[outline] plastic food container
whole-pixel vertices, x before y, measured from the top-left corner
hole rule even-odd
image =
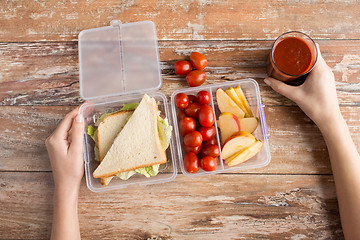
[[[171,97],[171,104],[163,93],[157,91],[162,85],[155,25],[150,21],[122,24],[118,21],[112,21],[111,26],[86,30],[82,31],[79,35],[80,94],[83,99],[88,100],[79,110],[85,118],[84,147],[85,175],[88,188],[92,191],[97,192],[119,189],[136,184],[142,185],[162,183],[176,179],[178,163],[182,172],[187,176],[198,176],[253,168],[264,167],[270,162],[270,155],[266,123],[258,85],[254,80],[248,79],[219,84],[208,85],[195,88],[189,88],[175,91]],[[215,90],[220,87],[225,89],[239,85],[243,89],[254,115],[259,118],[259,125],[254,133],[255,137],[263,142],[262,150],[253,158],[239,165],[232,167],[226,167],[220,155],[217,169],[209,173],[201,170],[193,174],[185,172],[183,164],[183,154],[177,124],[177,110],[174,104],[174,96],[178,93],[195,94],[199,91],[206,90],[212,94],[212,101],[210,105],[215,111],[216,118],[220,115],[215,98]],[[119,110],[124,104],[140,102],[145,93],[154,98],[158,103],[158,107],[162,114],[166,116],[173,127],[172,137],[169,147],[166,151],[167,163],[160,165],[159,175],[148,178],[139,174],[135,174],[127,180],[122,180],[116,177],[112,179],[109,185],[105,187],[101,185],[100,180],[93,177],[93,172],[99,164],[95,159],[94,142],[87,133],[88,125],[94,125],[99,117],[105,113],[109,113]],[[217,127],[217,142],[220,143]]]
[[[269,135],[267,129],[263,107],[261,101],[259,87],[256,81],[252,79],[244,79],[226,83],[214,84],[178,90],[173,93],[171,97],[174,126],[175,127],[177,150],[177,156],[182,173],[190,177],[232,171],[256,168],[263,167],[269,164],[271,156],[270,155],[268,140]],[[189,173],[185,170],[183,162],[184,155],[185,153],[181,147],[181,140],[178,128],[178,124],[177,113],[179,112],[174,103],[175,96],[179,93],[184,93],[188,95],[196,95],[199,91],[204,90],[208,91],[211,95],[212,100],[210,104],[214,111],[217,120],[221,112],[217,106],[216,95],[216,90],[221,87],[224,91],[231,87],[235,87],[240,86],[244,92],[246,98],[255,117],[258,117],[259,123],[255,131],[252,133],[255,137],[257,139],[262,141],[263,145],[260,152],[247,161],[238,165],[229,168],[224,162],[220,153],[217,169],[213,171],[205,171],[201,169],[195,173]],[[215,120],[216,133],[215,137],[219,147],[221,150],[220,139],[220,133]]]

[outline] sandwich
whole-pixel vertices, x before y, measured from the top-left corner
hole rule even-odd
[[[92,175],[96,178],[101,178],[101,182],[104,186],[108,185],[112,178],[116,176],[124,180],[126,180],[134,174],[139,173],[149,177],[157,175],[160,164],[166,163],[166,155],[165,151],[169,146],[172,128],[168,123],[167,119],[161,117],[154,99],[145,94],[139,105],[135,104],[126,105],[119,111],[101,116],[95,125],[96,128],[89,126],[88,133],[95,140],[95,158],[100,161],[100,165],[96,169]]]
[[[110,148],[115,139],[118,134],[123,128],[130,117],[134,111],[122,111],[116,112],[107,116],[99,123],[98,128],[97,137],[98,153],[97,153],[99,161],[101,162]],[[101,185],[107,186],[113,177],[109,177],[107,178],[101,178]]]

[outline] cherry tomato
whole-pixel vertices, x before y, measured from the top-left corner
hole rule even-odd
[[[211,99],[211,97],[210,93],[204,90],[203,90],[199,92],[198,91],[197,98],[197,102],[201,104],[206,104],[206,105],[210,103]]]
[[[190,56],[190,61],[192,66],[197,69],[200,70],[206,67],[207,65],[207,59],[201,53],[197,52],[192,52]]]
[[[180,110],[182,111],[179,111],[177,116],[179,121],[184,118],[187,117],[187,116],[184,110]]]
[[[186,78],[187,82],[190,87],[194,87],[199,86],[204,83],[206,79],[206,75],[204,71],[200,70],[194,70],[190,72],[186,75]]]
[[[217,167],[218,162],[217,158],[214,158],[210,156],[207,156],[203,157],[200,161],[200,166],[203,170],[208,171],[212,171],[216,169]]]
[[[197,103],[197,97],[194,95],[188,95],[189,101],[189,103]]]
[[[199,160],[197,156],[197,155],[192,152],[189,152],[185,155],[184,160],[184,166],[186,171],[190,173],[194,173],[198,171],[199,169]]]
[[[174,64],[175,72],[176,74],[181,75],[185,75],[191,71],[192,69],[192,64],[191,66],[190,62],[183,60],[179,61],[178,61]]]
[[[195,119],[198,119],[199,115],[199,112],[201,108],[201,105],[197,103],[190,103],[186,109],[185,107],[185,111],[186,115]]]
[[[209,127],[201,127],[199,128],[199,132],[200,132],[202,136],[204,141],[206,141],[210,140],[215,136],[216,132],[216,128],[213,126]]]
[[[214,124],[215,120],[215,116],[213,111],[211,107],[208,105],[202,105],[199,112],[199,122],[201,126],[206,127],[210,127]]]
[[[196,155],[199,154],[201,149],[202,149],[202,145],[200,145],[195,147],[191,147],[187,146],[184,144],[182,144],[182,146],[185,152],[192,152],[196,154]]]
[[[190,117],[185,117],[179,121],[179,131],[182,136],[183,136],[190,132],[194,131],[196,127],[196,123],[194,119]]]
[[[187,107],[189,104],[189,100],[188,96],[184,93],[179,93],[175,96],[174,100],[175,102],[175,106],[179,108],[179,109],[183,109]]]
[[[186,134],[184,138],[184,144],[190,147],[194,147],[199,146],[201,145],[203,141],[202,136],[199,131],[193,131],[191,132]]]
[[[220,154],[220,150],[218,146],[219,145],[215,145],[212,144],[208,145],[207,145],[203,147],[201,153],[202,151],[203,156],[210,156],[215,158],[219,156]]]
[[[217,144],[217,142],[215,138],[213,138],[207,141],[204,141],[203,143],[203,147],[204,146],[210,145]]]

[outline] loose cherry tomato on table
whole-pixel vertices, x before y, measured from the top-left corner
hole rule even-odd
[[[206,75],[204,71],[200,70],[194,70],[190,72],[186,75],[186,78],[187,82],[190,87],[194,87],[199,86],[204,83],[206,79]]]
[[[187,146],[184,144],[182,144],[182,146],[185,152],[192,152],[196,154],[196,155],[199,154],[202,148],[202,145],[197,146],[195,147],[191,147]]]
[[[188,96],[184,93],[178,93],[175,97],[174,102],[175,100],[175,106],[179,108],[179,109],[183,109],[187,107],[189,104],[189,100]]]
[[[197,69],[200,70],[206,67],[207,65],[207,58],[206,60],[205,56],[198,52],[192,52],[190,56],[190,61],[192,66]]]
[[[206,127],[210,127],[214,124],[215,120],[215,117],[214,112],[212,109],[209,105],[202,105],[199,112],[199,122],[201,126]]]
[[[217,145],[217,142],[215,138],[213,138],[207,141],[203,141],[203,146],[212,145],[214,144]]]
[[[194,147],[199,146],[201,145],[203,141],[202,136],[199,131],[193,131],[191,132],[186,134],[184,138],[184,144],[190,147]]]
[[[197,103],[197,97],[194,95],[188,95],[189,101],[189,103]]]
[[[208,145],[207,145],[203,147],[201,153],[202,151],[203,156],[210,156],[214,158],[218,157],[220,154],[220,150],[218,146],[219,145],[215,145],[212,144]]]
[[[194,119],[190,117],[185,117],[179,121],[179,131],[182,136],[183,136],[190,132],[194,131],[196,127],[196,123]]]
[[[218,162],[217,158],[214,158],[210,156],[207,156],[203,157],[200,161],[200,166],[203,170],[208,171],[212,171],[216,169],[217,167]]]
[[[175,72],[176,74],[181,75],[185,75],[191,71],[192,69],[192,64],[191,66],[190,62],[183,60],[179,61],[178,61],[174,64]]]
[[[184,166],[186,171],[190,173],[194,173],[198,171],[199,169],[199,160],[196,154],[192,152],[189,152],[185,155],[184,160]]]
[[[206,104],[206,105],[210,103],[211,99],[211,97],[210,93],[204,90],[203,90],[199,92],[198,91],[197,98],[197,102],[201,104]]]
[[[216,128],[213,126],[209,127],[201,127],[199,128],[199,132],[200,132],[203,138],[203,141],[207,141],[212,139],[215,136],[216,132]]]
[[[190,103],[186,109],[185,107],[185,113],[186,115],[195,119],[198,119],[199,115],[199,112],[201,108],[201,105],[197,103]]]
[[[187,116],[184,110],[181,110],[179,111],[177,116],[179,121],[184,118],[187,117]]]

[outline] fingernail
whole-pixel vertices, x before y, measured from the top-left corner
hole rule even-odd
[[[78,113],[75,120],[77,120],[75,121],[80,123],[83,122],[83,117],[81,113]]]
[[[268,79],[264,79],[264,82],[268,85],[270,86],[271,85],[271,81]]]

